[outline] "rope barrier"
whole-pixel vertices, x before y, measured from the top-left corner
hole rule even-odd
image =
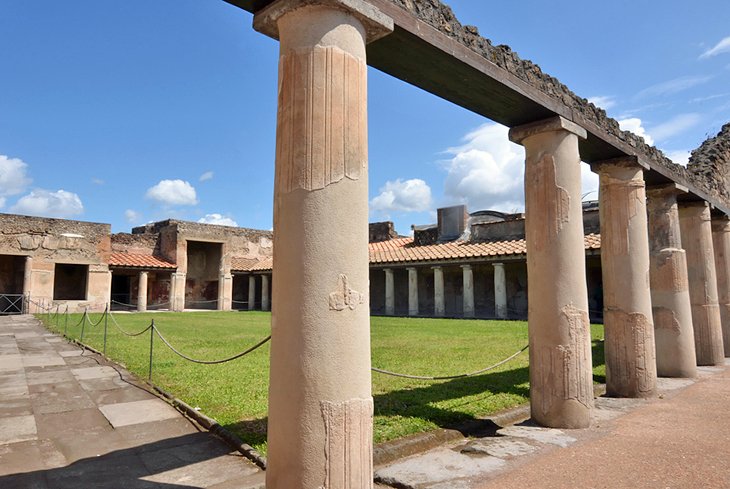
[[[225,363],[242,357],[254,351],[265,344],[271,339],[271,334],[253,346],[246,350],[231,357],[220,360],[207,361],[195,359],[184,354],[175,349],[161,333],[157,328],[154,328],[155,332],[167,347],[180,357],[188,361],[199,364],[204,364],[208,365]]]
[[[398,373],[373,367],[371,369],[372,371],[386,375],[417,380],[449,380],[468,377],[475,376],[494,369],[508,362],[516,357],[529,348],[529,344],[505,359],[493,365],[473,372],[448,376],[422,376]]]

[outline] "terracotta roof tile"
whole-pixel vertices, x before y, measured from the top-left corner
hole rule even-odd
[[[166,269],[177,269],[176,264],[170,262],[164,259],[150,255],[129,253],[112,253],[110,256],[109,265],[113,267],[149,268]]]
[[[232,262],[231,271],[241,272],[268,271],[272,269],[272,258],[267,258],[260,260],[249,258],[237,258],[233,257]]]

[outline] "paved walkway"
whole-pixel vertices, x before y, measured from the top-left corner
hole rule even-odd
[[[499,429],[495,436],[458,443],[403,460],[376,470],[376,478],[387,487],[415,489],[471,489],[658,488],[730,488],[730,359],[726,359],[726,367],[702,367],[698,381],[661,378],[659,398],[644,400],[597,398],[592,428],[584,430],[551,430],[524,423]]]
[[[263,473],[213,435],[198,431],[194,425],[166,403],[144,390],[127,382],[132,376],[118,367],[114,368],[97,355],[85,353],[59,336],[48,333],[32,316],[0,316],[0,489],[126,488],[202,488],[225,489],[263,488]]]

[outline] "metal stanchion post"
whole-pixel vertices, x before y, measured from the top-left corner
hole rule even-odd
[[[107,305],[104,314],[104,329],[103,350],[103,354],[106,355],[107,337],[108,323],[109,305]]]
[[[150,327],[150,344],[149,363],[149,367],[148,380],[151,381],[152,372],[153,358],[153,347],[155,327],[154,324],[154,320],[153,318]]]

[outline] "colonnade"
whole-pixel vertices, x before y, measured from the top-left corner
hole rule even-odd
[[[274,270],[269,411],[267,488],[372,488],[372,415],[368,292],[366,43],[392,32],[393,22],[370,4],[361,0],[278,0],[254,15],[254,28],[280,41],[280,50],[274,212]],[[727,316],[727,224],[715,226],[719,253],[715,254],[707,203],[680,205],[679,213],[680,234],[648,233],[643,167],[631,158],[593,163],[601,178],[601,231],[606,303],[606,357],[609,394],[642,398],[655,392],[657,375],[656,346],[684,354],[675,375],[693,375],[687,363],[689,351],[687,299],[692,318],[697,359],[702,365],[723,362],[720,297]],[[593,400],[592,367],[583,237],[579,141],[588,137],[584,128],[559,116],[511,128],[510,139],[526,148],[525,185],[529,319],[531,412],[534,420],[549,427],[577,428],[589,426]],[[473,311],[473,270],[463,265],[464,311]],[[651,207],[666,210],[651,226],[676,226],[671,202],[654,202]],[[434,312],[443,310],[443,272],[435,267]],[[393,313],[393,273],[385,270],[386,312]],[[409,314],[418,313],[418,287],[409,288]],[[652,199],[673,199],[670,192],[651,192]],[[663,350],[657,354],[671,371],[674,364]],[[409,284],[417,282],[418,268],[409,268]],[[663,331],[655,343],[655,322],[672,331]],[[654,296],[661,310],[651,308]],[[724,272],[716,273],[716,260]]]
[[[472,318],[476,317],[475,298],[475,282],[473,265],[469,264],[445,265],[426,266],[433,271],[433,310],[424,310],[419,299],[419,271],[423,268],[414,266],[406,267],[408,274],[407,286],[408,294],[408,316],[421,316],[446,317],[446,289],[444,281],[444,268],[460,268],[462,277],[461,281],[462,301],[462,318]],[[507,290],[507,279],[504,263],[490,263],[493,268],[495,317],[499,319],[506,319],[508,315]],[[393,268],[383,268],[385,280],[385,315],[395,315],[396,309],[396,288]]]

